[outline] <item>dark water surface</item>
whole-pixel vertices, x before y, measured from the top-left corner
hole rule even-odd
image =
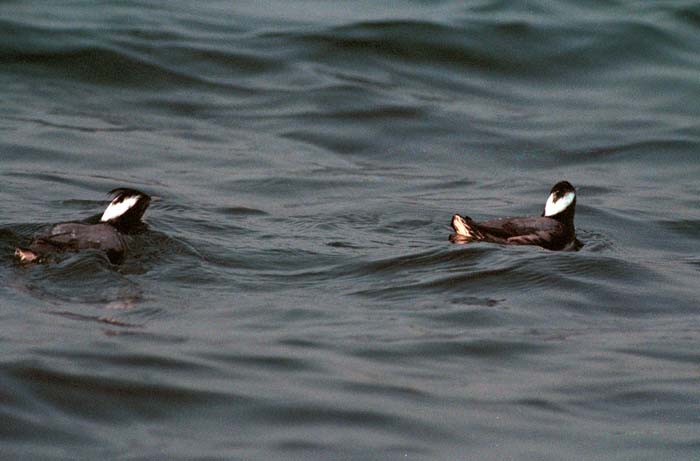
[[[647,460],[700,458],[700,160],[700,5],[690,1],[501,2],[393,1],[90,2],[1,1],[0,7],[0,459],[312,459]],[[13,260],[12,249],[51,223],[89,216],[104,209],[108,189],[131,186],[160,197],[146,213],[150,231],[136,238],[126,263],[114,267],[98,252],[67,255],[50,264],[21,267]],[[565,178],[578,187],[577,230],[584,247],[579,252],[557,253],[535,248],[448,244],[450,216],[457,211],[479,219],[540,213],[551,185]]]

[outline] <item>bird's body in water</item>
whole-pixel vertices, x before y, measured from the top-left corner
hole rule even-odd
[[[104,252],[111,262],[116,264],[123,260],[128,250],[127,236],[141,231],[146,228],[141,219],[152,198],[144,193],[133,189],[119,188],[110,192],[112,199],[106,210],[98,220],[91,219],[79,222],[66,222],[57,224],[51,227],[48,232],[36,236],[26,248],[16,247],[15,254],[22,263],[39,262],[56,253],[73,252],[90,249],[98,250]]]
[[[466,243],[476,241],[481,241],[511,245],[536,245],[551,250],[575,249],[581,243],[576,240],[574,221],[576,198],[576,192],[573,186],[567,181],[561,181],[552,188],[544,210],[541,216],[531,217],[519,217],[499,219],[481,222],[476,222],[467,216],[454,215],[451,223],[455,233],[449,237],[453,243]]]

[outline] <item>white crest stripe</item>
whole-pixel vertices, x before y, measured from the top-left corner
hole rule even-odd
[[[128,211],[132,207],[136,204],[138,200],[138,196],[131,196],[124,199],[117,203],[115,203],[116,199],[112,201],[103,214],[100,221],[105,222],[114,219],[122,215]]]
[[[454,215],[452,220],[452,224],[456,234],[468,237],[472,237],[472,234],[464,219],[458,215]]]
[[[564,210],[574,201],[575,197],[575,192],[568,192],[562,197],[555,201],[554,198],[554,194],[550,194],[546,203],[544,215],[547,217],[556,215]]]

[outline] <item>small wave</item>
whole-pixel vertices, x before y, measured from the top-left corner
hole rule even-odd
[[[33,265],[18,268],[17,288],[52,304],[74,303],[106,305],[116,300],[137,299],[141,298],[141,289],[139,285],[115,271],[114,267],[103,253],[96,251],[85,251],[80,253],[61,255],[53,262]]]
[[[178,402],[177,411],[182,411],[183,407],[195,408],[199,406],[226,402],[232,396],[195,387],[161,382],[156,383],[143,381],[137,377],[133,379],[101,376],[97,373],[91,373],[86,367],[81,373],[75,374],[43,365],[19,362],[6,364],[2,367],[2,374],[12,379],[15,386],[20,386],[41,395],[43,401],[64,413],[91,420],[115,421],[124,418],[128,419],[128,415],[150,413],[152,417],[163,416],[175,411],[172,402]],[[84,405],[88,400],[91,405]]]
[[[681,219],[677,220],[664,220],[656,222],[662,227],[681,236],[690,238],[696,240],[700,240],[700,219]]]
[[[263,216],[269,214],[262,210],[240,206],[235,207],[222,207],[215,210],[217,212],[225,215],[236,216]]]
[[[553,347],[540,343],[499,339],[478,339],[450,338],[432,341],[423,337],[420,341],[411,342],[407,341],[396,344],[383,344],[379,347],[359,347],[355,349],[354,355],[371,359],[391,362],[395,360],[405,359],[409,360],[424,359],[434,359],[438,358],[471,356],[488,360],[511,360],[515,357],[531,354],[540,354]]]
[[[268,34],[269,38],[300,43],[307,49],[312,45],[316,46],[315,59],[331,54],[352,55],[374,55],[394,61],[409,62],[440,62],[452,66],[456,65],[494,70],[504,67],[504,62],[494,54],[489,53],[486,49],[480,49],[477,41],[469,39],[462,28],[429,22],[407,21],[379,21],[340,26],[320,32],[301,33]]]
[[[176,71],[161,66],[149,59],[129,51],[104,47],[81,47],[77,50],[45,52],[22,52],[0,55],[0,61],[8,65],[19,64],[23,66],[32,65],[47,69],[54,73],[59,73],[72,78],[78,78],[89,83],[120,87],[125,86],[141,86],[159,87],[173,85],[183,85],[189,83],[201,83],[197,79]]]

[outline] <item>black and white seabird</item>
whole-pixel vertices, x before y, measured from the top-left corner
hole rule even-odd
[[[140,220],[150,203],[152,197],[142,192],[127,188],[116,188],[109,193],[112,199],[109,205],[96,223],[91,219],[86,220],[60,223],[53,225],[48,232],[35,236],[27,248],[16,247],[15,254],[21,262],[27,263],[35,261],[41,261],[52,254],[67,252],[75,252],[87,249],[92,249],[103,251],[112,263],[120,263],[124,258],[128,248],[127,235],[139,232],[145,228],[145,224]]]
[[[519,217],[496,219],[477,223],[467,216],[454,215],[451,223],[455,233],[449,237],[453,243],[463,243],[475,241],[480,241],[511,245],[536,245],[551,250],[575,249],[579,244],[576,238],[574,223],[576,196],[575,188],[568,181],[561,181],[553,186],[544,208],[542,215],[538,217]]]

